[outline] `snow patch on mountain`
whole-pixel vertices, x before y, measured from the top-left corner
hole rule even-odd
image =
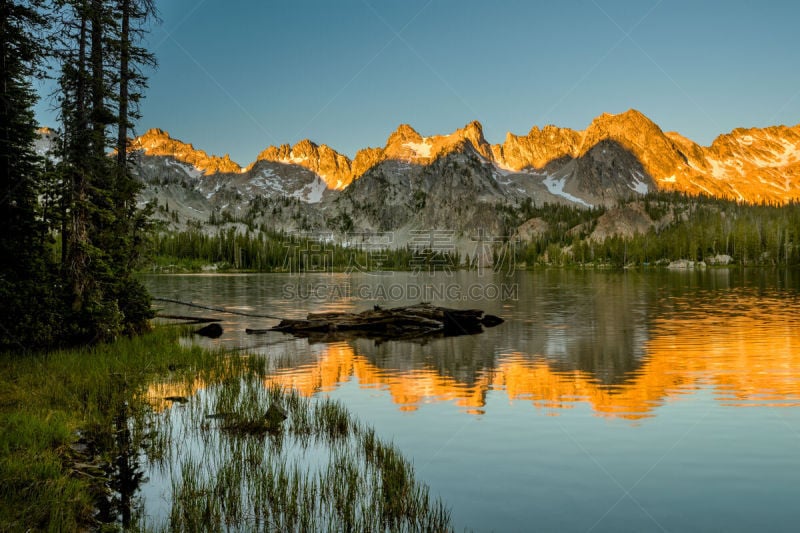
[[[287,164],[300,164],[308,160],[308,158],[304,156],[295,156],[293,152],[290,152],[289,157],[279,160],[279,162]]]
[[[504,176],[523,173],[523,172],[515,170],[497,161],[492,161],[493,164],[497,173]]]
[[[543,183],[551,194],[562,197],[572,202],[578,203],[587,207],[592,208],[593,206],[582,199],[568,193],[563,190],[566,182],[566,178],[556,178],[553,176],[547,176],[543,181]]]
[[[628,185],[631,189],[640,194],[644,195],[649,192],[649,186],[643,180],[645,179],[643,175],[638,172],[634,172],[633,177],[633,182]]]
[[[716,159],[708,158],[707,161],[711,166],[711,171],[713,178],[718,179],[724,179],[726,176],[726,170],[724,164]],[[699,187],[701,188],[707,191],[706,187]]]
[[[317,177],[314,181],[293,194],[294,197],[309,203],[319,203],[322,199],[323,194],[328,188],[326,182]]]
[[[770,151],[770,158],[766,160],[759,158],[753,158],[753,163],[760,166],[768,166],[779,167],[788,165],[796,161],[800,158],[800,150],[792,143],[784,139],[779,139],[783,149],[780,152],[776,151]]]
[[[179,169],[181,171],[189,177],[193,179],[197,179],[205,174],[203,171],[194,166],[190,164],[181,162],[171,158],[166,158],[165,161],[167,166]]]
[[[279,186],[279,181],[274,173],[271,169],[264,169],[251,179],[251,184],[252,184],[260,188],[265,188],[274,189]]]
[[[429,158],[431,155],[432,144],[430,142],[428,138],[423,138],[421,142],[418,143],[414,142],[406,142],[402,144],[402,146],[408,148],[414,152],[415,157],[424,158]]]

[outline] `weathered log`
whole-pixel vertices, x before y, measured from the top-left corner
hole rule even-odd
[[[278,331],[292,334],[296,336],[320,338],[329,335],[337,337],[364,337],[382,339],[412,338],[436,335],[450,336],[479,333],[483,331],[483,327],[493,327],[503,322],[502,318],[491,315],[485,315],[483,311],[478,309],[459,310],[435,306],[425,303],[415,305],[386,309],[377,307],[358,313],[333,312],[308,314],[306,319],[285,319],[269,330],[247,330],[248,333],[263,333],[269,331]]]

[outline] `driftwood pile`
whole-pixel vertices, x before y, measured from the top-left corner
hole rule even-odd
[[[348,313],[334,312],[308,314],[306,319],[283,319],[278,325],[266,330],[247,329],[247,333],[265,333],[269,331],[279,331],[289,333],[299,337],[325,337],[348,338],[363,337],[389,340],[437,336],[450,336],[481,333],[484,327],[493,327],[502,323],[503,319],[493,315],[489,315],[478,309],[461,310],[434,306],[428,303],[421,303],[416,305],[386,309],[376,306],[372,309],[358,313]]]

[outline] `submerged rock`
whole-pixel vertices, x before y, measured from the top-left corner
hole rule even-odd
[[[223,330],[222,326],[216,323],[212,323],[197,330],[193,333],[210,338],[219,338],[222,334],[224,330]]]
[[[485,314],[481,320],[481,324],[485,327],[494,327],[503,323],[504,319],[495,315]]]

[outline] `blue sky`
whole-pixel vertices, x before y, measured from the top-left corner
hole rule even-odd
[[[534,125],[555,124],[582,130],[598,114],[637,108],[667,131],[676,130],[704,145],[718,134],[742,126],[800,123],[800,71],[798,67],[800,2],[646,0],[632,1],[582,0],[545,1],[409,0],[334,0],[312,1],[162,0],[158,2],[162,23],[153,27],[148,40],[161,65],[151,76],[137,133],[156,126],[213,154],[229,153],[240,164],[250,163],[265,146],[310,138],[352,156],[361,147],[382,145],[399,123],[409,123],[422,134],[447,133],[477,118],[489,142],[502,142],[507,131],[523,135]],[[40,123],[53,123],[45,101],[38,106]]]

